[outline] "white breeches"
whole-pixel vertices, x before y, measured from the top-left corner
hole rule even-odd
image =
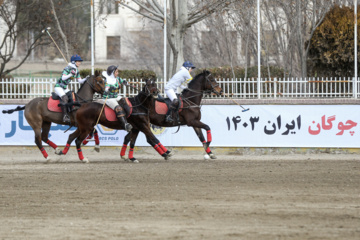
[[[70,91],[70,90],[66,88],[66,89],[61,88],[63,87],[55,87],[54,90],[57,95],[61,98],[63,96],[68,92]]]
[[[115,107],[119,105],[118,101],[117,103],[117,98],[110,98],[109,100],[109,97],[106,101],[106,105],[112,109],[115,110]],[[104,104],[105,100],[106,99],[100,99],[95,102],[97,102],[103,104]]]
[[[165,90],[165,92],[169,99],[172,101],[175,99],[177,99],[177,97],[175,91],[172,89],[169,89]]]

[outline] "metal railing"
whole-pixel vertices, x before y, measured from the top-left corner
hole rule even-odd
[[[257,79],[216,79],[225,94],[229,94],[232,98],[247,99],[254,99],[299,98],[358,98],[359,93],[353,91],[353,78],[309,78],[303,79],[297,78],[275,79],[261,79],[259,86]],[[0,79],[0,99],[30,99],[38,97],[46,97],[50,96],[56,82],[56,78],[14,78],[12,79]],[[136,88],[128,86],[122,89],[122,93],[129,98],[138,94],[137,89],[141,89],[144,83],[140,80],[129,80],[130,84]],[[80,87],[80,83],[72,82],[68,87],[76,92]],[[159,89],[164,90],[163,81],[160,79],[157,81]],[[225,98],[225,96],[205,95],[204,98]],[[357,80],[357,89],[360,89],[359,82]]]

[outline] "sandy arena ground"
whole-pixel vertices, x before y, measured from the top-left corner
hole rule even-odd
[[[54,159],[46,165],[38,149],[20,148],[7,148],[1,147],[0,154],[0,239],[212,239],[360,239],[360,156],[356,154],[299,154],[255,156],[247,155],[219,155],[217,160],[203,160],[202,153],[177,151],[176,155],[169,161],[162,160],[154,150],[135,155],[141,162],[137,164],[129,163],[119,159],[119,149],[102,149],[100,153],[96,153],[90,148],[84,148],[84,155],[90,159],[90,164],[81,163],[78,159],[75,149],[71,148],[67,156],[57,156],[50,150],[49,155]]]

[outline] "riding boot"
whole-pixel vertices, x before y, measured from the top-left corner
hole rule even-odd
[[[68,97],[65,95],[61,97],[62,101],[63,101],[61,105],[61,107],[63,114],[63,122],[68,123],[70,123],[70,118],[68,114],[68,112],[67,105],[66,105],[68,102]]]
[[[122,125],[127,132],[130,132],[132,128],[132,125],[129,123],[127,121],[125,117],[125,113],[121,106],[119,106],[119,105],[115,107],[116,116],[118,120]]]
[[[168,110],[166,114],[166,118],[165,121],[168,122],[172,122],[175,120],[173,120],[172,116],[175,111],[176,110],[179,103],[178,99],[176,98],[175,98],[170,105]]]

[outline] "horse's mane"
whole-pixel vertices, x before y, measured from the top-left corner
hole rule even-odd
[[[207,70],[202,70],[204,71],[198,74],[189,82],[188,87],[189,88],[193,87],[191,86],[194,85],[196,83],[201,76],[207,76],[205,75],[211,73]],[[189,91],[186,89],[184,89],[184,91]]]

